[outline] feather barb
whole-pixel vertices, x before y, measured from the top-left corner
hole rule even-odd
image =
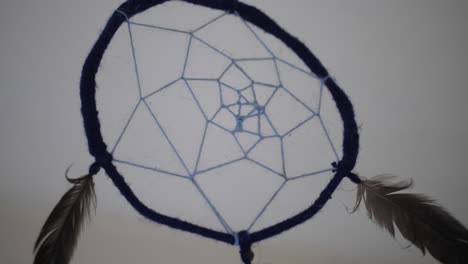
[[[396,176],[384,175],[379,175],[367,180],[362,181],[358,186],[356,203],[352,211],[355,212],[363,201],[365,205],[369,218],[382,228],[395,237],[395,226],[399,230],[402,236],[421,250],[423,254],[427,251],[435,258],[442,263],[449,264],[457,264],[468,263],[468,230],[457,220],[441,206],[437,204],[434,200],[425,195],[421,194],[402,193],[402,191],[412,187],[413,183],[411,180],[407,181],[396,181]]]
[[[40,232],[34,246],[35,255],[34,264],[66,264],[70,262],[75,247],[85,219],[90,219],[91,209],[96,207],[96,198],[94,188],[93,175],[88,175],[75,179],[69,179],[66,172],[66,179],[74,185],[64,194],[47,219]]]

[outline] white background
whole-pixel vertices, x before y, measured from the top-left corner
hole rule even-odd
[[[267,13],[292,34],[299,37],[322,61],[353,101],[361,131],[361,150],[356,170],[360,175],[369,176],[384,172],[412,178],[416,181],[415,191],[428,194],[435,198],[464,223],[468,223],[465,196],[468,179],[466,175],[468,122],[464,103],[468,98],[466,83],[468,68],[467,3],[458,0],[442,1],[306,1],[247,1]],[[119,2],[114,0],[100,1],[18,0],[0,3],[0,258],[2,263],[32,263],[32,245],[45,219],[58,199],[68,187],[62,173],[70,163],[75,163],[70,174],[79,175],[86,171],[91,159],[88,154],[79,109],[78,84],[82,62],[105,22]],[[73,263],[240,263],[236,248],[151,223],[135,213],[103,174],[96,178],[99,210],[81,237]],[[369,221],[363,211],[350,216],[344,208],[353,204],[352,184],[344,184],[322,212],[306,223],[275,238],[270,239],[255,246],[256,263],[437,263],[430,257],[424,257],[413,247],[404,250],[408,243],[401,239],[395,241]]]

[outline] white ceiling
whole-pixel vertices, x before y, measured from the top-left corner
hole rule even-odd
[[[463,199],[468,180],[465,173],[468,126],[465,107],[468,92],[465,88],[468,68],[467,4],[461,1],[352,1],[288,1],[246,1],[267,13],[292,34],[300,38],[321,60],[352,100],[361,129],[361,149],[355,172],[368,177],[384,172],[415,179],[415,192],[425,193],[435,198],[464,223],[468,225],[468,216]],[[2,182],[0,186],[0,254],[5,263],[31,263],[33,242],[45,218],[68,186],[62,175],[69,164],[74,163],[69,174],[78,176],[86,172],[91,159],[88,153],[82,126],[78,93],[79,74],[86,55],[118,1],[95,1],[19,0],[0,4],[0,163]],[[98,210],[80,240],[73,263],[240,263],[236,248],[161,226],[145,220],[132,209],[103,172],[96,176]],[[345,181],[324,209],[314,219],[279,236],[260,243],[254,247],[257,263],[437,263],[430,257],[424,257],[413,247],[406,249],[407,242],[399,238],[395,241],[369,221],[363,211],[350,216],[345,208],[353,205],[355,193],[353,184]],[[110,56],[111,62],[101,70],[112,72],[114,54]],[[203,222],[204,217],[193,210],[195,221]],[[153,204],[167,211],[176,205]],[[284,206],[279,212],[289,212],[291,206]],[[158,193],[148,196],[158,201]],[[189,219],[185,210],[177,211]]]

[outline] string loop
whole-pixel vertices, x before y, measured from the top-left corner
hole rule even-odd
[[[89,170],[89,175],[95,175],[99,172],[101,167],[99,163],[98,162],[94,162],[94,163],[90,165]]]
[[[242,231],[238,233],[238,238],[240,249],[240,254],[242,261],[246,264],[251,264],[254,257],[254,253],[251,249],[252,243],[250,236],[250,234],[246,231]]]
[[[353,182],[357,184],[360,184],[362,181],[358,175],[352,172],[350,172],[345,176],[347,177]],[[339,162],[332,162],[331,164],[334,169],[331,171],[336,172],[339,170],[343,170],[341,161]]]

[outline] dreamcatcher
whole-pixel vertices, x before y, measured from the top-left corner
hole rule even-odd
[[[164,23],[159,18],[174,15],[170,12],[152,13],[176,1],[152,0],[129,0],[115,10],[84,63],[80,88],[83,120],[90,153],[95,159],[87,175],[76,179],[66,178],[73,186],[62,198],[50,215],[40,233],[35,246],[36,254],[35,263],[69,263],[84,219],[95,202],[93,177],[102,167],[125,198],[141,215],[158,223],[237,246],[244,264],[253,261],[252,244],[279,234],[311,218],[324,206],[343,179],[347,178],[358,185],[355,212],[363,200],[370,218],[394,236],[396,226],[403,236],[424,252],[428,252],[443,263],[465,263],[468,258],[468,230],[428,196],[399,192],[412,186],[412,181],[396,181],[392,176],[379,176],[365,180],[351,172],[355,165],[359,148],[359,135],[351,102],[320,62],[304,45],[256,8],[234,0],[184,0],[174,7],[190,11],[197,8],[208,14],[183,26],[182,16]],[[291,186],[305,186],[303,195],[290,195],[304,200],[301,206],[293,206],[297,201],[285,199]],[[153,199],[157,189],[166,196],[175,191],[176,196],[191,195],[190,199]],[[274,207],[286,201],[291,208],[286,215],[275,212]],[[176,208],[180,204],[187,204],[197,210],[166,210]],[[112,68],[111,73],[105,74],[107,67]]]

